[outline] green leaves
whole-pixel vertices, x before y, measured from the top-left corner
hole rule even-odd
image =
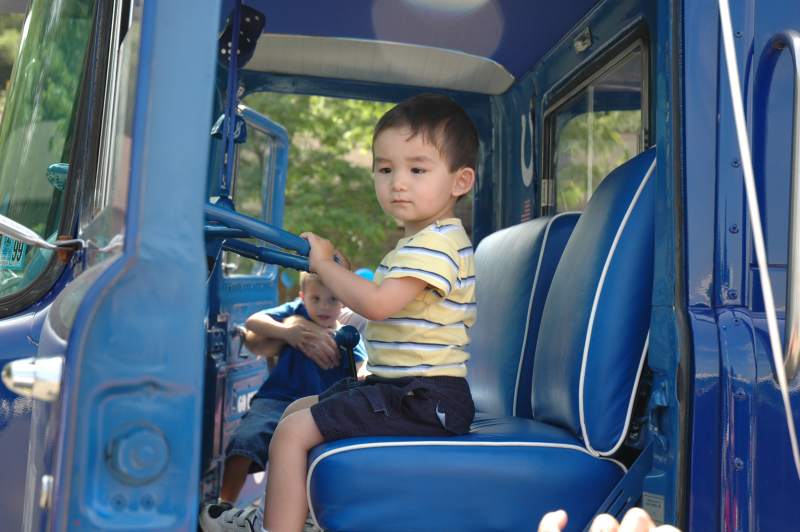
[[[20,32],[24,19],[24,15],[20,14],[4,14],[0,16],[0,117],[2,117],[8,81],[10,77],[12,68],[18,52],[20,41]]]
[[[354,268],[363,267],[375,268],[395,238],[391,234],[397,227],[395,221],[383,213],[375,197],[371,169],[371,144],[373,127],[382,114],[390,108],[391,104],[310,96],[262,93],[246,96],[245,104],[284,126],[288,131],[292,142],[286,191],[284,228],[292,232],[311,231],[331,240],[349,259]]]

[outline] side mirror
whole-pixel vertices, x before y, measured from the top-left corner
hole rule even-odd
[[[54,188],[60,191],[64,190],[66,183],[69,168],[69,164],[65,163],[56,163],[50,165],[47,170],[47,180]]]

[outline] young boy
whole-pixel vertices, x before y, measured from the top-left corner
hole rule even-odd
[[[467,433],[473,418],[474,408],[466,378],[468,331],[475,319],[474,260],[470,241],[454,211],[455,204],[474,184],[478,141],[475,127],[462,108],[443,96],[421,95],[399,104],[383,116],[375,127],[373,142],[373,169],[377,199],[385,212],[404,223],[405,236],[383,260],[372,284],[334,262],[337,252],[330,242],[310,233],[302,234],[311,244],[310,265],[340,301],[370,320],[366,328],[369,356],[368,369],[373,373],[362,383],[344,380],[317,397],[304,398],[289,407],[271,442],[266,504],[265,529],[272,532],[301,531],[308,511],[305,487],[308,450],[325,441],[364,436],[443,436]]]
[[[306,352],[316,347],[305,343],[321,341],[316,331],[307,325],[309,321],[329,332],[337,330],[342,304],[315,274],[303,272],[300,277],[300,299],[253,315],[246,322],[245,345],[256,354],[265,355],[276,352],[274,342],[286,343],[280,351],[277,363],[266,380],[251,401],[250,408],[236,429],[226,450],[226,459],[219,503],[204,506],[199,519],[201,529],[206,532],[215,532],[229,530],[251,530],[260,519],[259,509],[253,507],[242,509],[233,508],[248,474],[264,470],[270,442],[280,419],[288,405],[299,398],[319,393],[350,373],[343,359],[339,365],[338,352],[334,357],[318,348],[313,361]],[[367,357],[363,343],[359,343],[354,350],[358,369]]]

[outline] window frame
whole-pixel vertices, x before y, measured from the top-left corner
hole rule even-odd
[[[282,220],[276,220],[276,207],[275,203],[277,194],[276,187],[280,185],[285,186],[286,176],[280,182],[278,174],[279,156],[281,148],[281,139],[286,143],[285,149],[288,155],[291,144],[288,134],[284,129],[285,140],[281,138],[281,133],[277,128],[284,127],[243,103],[239,103],[237,107],[237,115],[243,119],[248,132],[257,131],[269,140],[270,152],[260,181],[262,206],[260,216],[254,218],[277,227],[282,226]],[[274,274],[274,265],[261,263],[260,267],[249,273],[228,272],[224,266],[222,271],[224,279],[260,278],[271,278]],[[235,202],[239,179],[239,159],[241,144],[236,144],[235,151],[231,196]],[[222,263],[226,264],[225,257],[236,253],[222,250]],[[275,130],[261,122],[259,118],[265,119],[275,125]],[[282,214],[282,209],[278,205],[277,211]],[[242,215],[253,216],[242,212]]]
[[[98,230],[114,207],[113,193],[125,190],[123,218],[127,212],[131,159],[131,152],[119,154],[118,140],[120,123],[131,129],[135,108],[135,93],[140,60],[139,41],[129,42],[128,57],[124,54],[123,46],[132,31],[141,32],[142,3],[136,4],[136,0],[114,0],[112,4],[112,23],[109,38],[110,43],[105,70],[105,83],[97,149],[94,155],[96,167],[94,172],[87,172],[77,199],[79,206],[77,214],[77,235],[90,243],[99,235],[108,237],[107,241],[100,242],[101,247],[107,246],[111,249],[97,249],[94,245],[84,250],[87,255],[84,268],[119,256],[122,252],[125,233],[124,223],[118,234],[104,236],[102,229]],[[118,183],[118,166],[121,162],[128,170],[124,183]],[[119,237],[124,238],[120,244],[110,245]],[[127,93],[131,98],[119,95]]]
[[[575,74],[571,75],[568,80],[552,88],[544,95],[543,130],[543,152],[542,174],[539,180],[540,189],[539,216],[557,214],[557,188],[554,172],[554,150],[556,146],[554,117],[559,109],[595,81],[621,64],[638,49],[641,53],[642,89],[641,107],[642,117],[642,151],[651,146],[652,117],[650,113],[651,58],[650,54],[649,37],[646,26],[641,24],[611,44],[578,68]]]

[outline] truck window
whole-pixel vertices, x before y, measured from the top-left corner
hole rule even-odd
[[[275,210],[281,208],[274,197],[276,179],[281,181],[281,187],[285,181],[285,169],[279,162],[281,151],[288,151],[288,143],[274,132],[268,131],[267,126],[277,129],[281,127],[246,106],[240,104],[239,111],[245,121],[247,134],[246,142],[236,145],[235,166],[235,178],[232,196],[238,212],[268,223],[281,225],[282,221],[275,219]],[[268,265],[230,252],[223,252],[224,272],[226,276],[241,275],[263,275],[268,269]],[[251,239],[250,244],[259,245],[257,241]]]
[[[48,170],[53,164],[69,162],[71,120],[77,100],[82,65],[92,24],[92,2],[88,0],[36,2],[26,21],[19,56],[12,75],[10,96],[6,104],[0,129],[0,213],[33,229],[43,238],[51,240],[56,238],[61,227],[65,196],[66,173]],[[29,288],[46,269],[53,258],[52,251],[30,248],[3,235],[0,245],[0,301],[6,301]]]
[[[122,252],[129,183],[136,81],[139,56],[139,43],[141,27],[141,5],[128,6],[132,13],[119,13],[119,24],[115,26],[114,42],[119,41],[119,45],[111,49],[107,77],[106,106],[107,111],[103,116],[102,139],[97,168],[83,184],[80,213],[79,236],[92,244],[87,250],[87,262],[90,266],[116,256]]]
[[[375,198],[372,170],[371,144],[373,127],[377,121],[393,104],[389,103],[342,98],[262,92],[246,96],[243,103],[285,127],[291,140],[285,186],[285,214],[282,218],[284,228],[291,232],[312,231],[329,239],[348,257],[354,270],[361,268],[375,269],[385,253],[392,248],[402,231],[395,220],[384,214]],[[280,301],[292,299],[298,291],[296,272],[287,269],[281,275]],[[241,209],[241,200],[237,199],[237,208]]]
[[[547,132],[550,141],[547,160],[549,164],[548,174],[554,186],[554,197],[542,197],[543,210],[551,212],[554,205],[556,212],[583,210],[593,191],[611,170],[645,149],[646,105],[646,77],[645,54],[641,43],[637,43],[603,65],[583,82],[560,98],[547,111],[545,117]]]

